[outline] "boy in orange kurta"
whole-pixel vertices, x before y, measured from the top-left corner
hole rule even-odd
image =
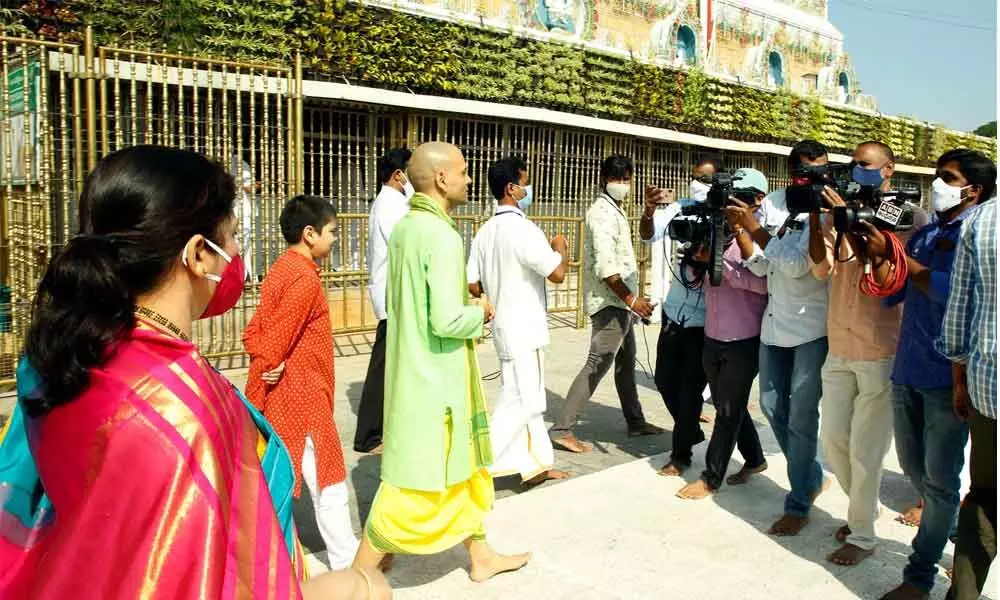
[[[333,411],[334,375],[333,342],[328,302],[319,275],[318,261],[329,254],[336,238],[336,212],[331,204],[315,196],[298,196],[287,202],[280,216],[281,231],[290,248],[272,265],[263,281],[259,306],[244,334],[243,342],[251,358],[246,395],[269,421],[287,447],[296,467],[295,497],[299,497],[303,480],[309,489],[319,530],[327,548],[330,567],[335,570],[351,566],[359,544],[351,523],[344,459]]]

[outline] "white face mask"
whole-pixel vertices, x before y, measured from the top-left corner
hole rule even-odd
[[[945,212],[959,205],[963,200],[962,195],[962,191],[972,186],[959,187],[951,186],[939,177],[934,180],[932,184],[932,203],[935,211],[939,213]]]
[[[629,195],[631,190],[631,183],[608,183],[605,188],[606,193],[615,201],[619,203],[623,202]]]
[[[698,180],[692,180],[690,187],[690,198],[695,201],[701,203],[706,201],[711,186]]]
[[[413,196],[415,192],[414,188],[408,178],[404,185],[403,193],[408,201]]]

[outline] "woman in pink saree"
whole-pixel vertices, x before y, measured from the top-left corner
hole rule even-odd
[[[88,178],[81,198],[83,229],[50,264],[38,289],[24,357],[18,369],[18,406],[0,442],[0,598],[87,599],[124,598],[217,599],[387,599],[390,593],[380,573],[352,570],[330,573],[308,580],[290,511],[294,477],[288,453],[266,422],[201,355],[190,339],[193,321],[227,313],[240,299],[246,273],[235,238],[234,182],[219,166],[193,152],[144,145],[108,155]]]

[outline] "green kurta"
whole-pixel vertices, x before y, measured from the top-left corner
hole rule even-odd
[[[382,480],[400,488],[436,492],[469,479],[475,470],[488,467],[492,460],[484,395],[473,341],[483,334],[484,312],[480,306],[466,304],[469,298],[465,269],[464,245],[452,219],[428,196],[416,193],[411,200],[411,211],[394,227],[388,246],[386,377],[383,439]],[[450,442],[445,438],[450,417]]]

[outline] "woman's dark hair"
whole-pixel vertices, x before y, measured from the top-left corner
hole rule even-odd
[[[632,160],[627,156],[615,154],[608,157],[603,161],[600,170],[600,177],[602,184],[612,179],[623,179],[630,178],[634,172],[634,168]]]
[[[307,226],[311,226],[318,232],[337,217],[337,212],[334,206],[327,200],[321,197],[309,195],[300,195],[291,199],[285,204],[279,218],[280,229],[285,240],[289,245],[297,244],[301,241],[304,230]]]
[[[488,182],[490,190],[495,199],[499,201],[503,199],[506,193],[506,189],[508,184],[520,185],[520,173],[527,171],[527,164],[521,157],[511,156],[493,163],[488,170]]]
[[[794,172],[801,166],[803,158],[814,161],[828,154],[827,148],[821,143],[814,140],[807,139],[799,142],[794,145],[788,157],[788,168],[790,172]]]
[[[235,193],[234,180],[221,166],[196,152],[155,146],[136,146],[107,155],[87,177],[81,199],[81,234],[71,239],[63,250],[52,259],[38,287],[26,341],[26,358],[42,380],[42,393],[23,402],[28,415],[38,416],[77,397],[89,385],[90,369],[104,364],[113,354],[116,344],[135,326],[134,307],[138,297],[154,289],[177,261],[191,237],[200,234],[223,245],[219,235],[223,224],[232,216]]]
[[[964,148],[958,148],[944,153],[937,161],[936,167],[940,169],[950,162],[956,162],[960,171],[969,185],[977,185],[981,187],[981,192],[978,199],[978,203],[982,203],[992,198],[996,189],[997,168],[995,163],[983,153],[978,151]]]

